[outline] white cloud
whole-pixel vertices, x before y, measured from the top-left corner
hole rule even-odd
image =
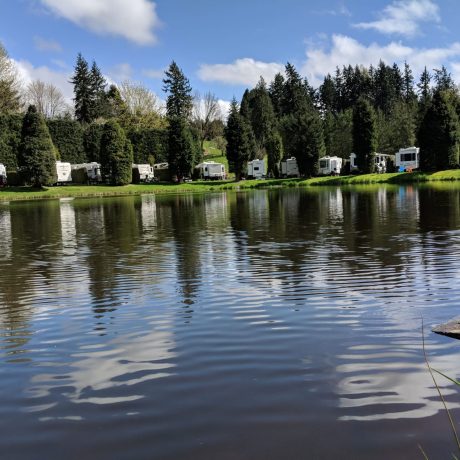
[[[120,63],[109,70],[108,74],[108,78],[112,83],[112,81],[121,82],[127,80],[132,80],[133,70],[129,63]]]
[[[230,111],[231,101],[230,101],[219,99],[218,102],[223,120],[226,120]]]
[[[420,33],[420,23],[425,22],[440,22],[439,9],[437,5],[432,0],[399,0],[392,3],[386,7],[380,15],[380,19],[376,21],[359,23],[353,26],[364,29],[373,29],[385,34],[397,34],[410,37]]]
[[[155,8],[156,4],[148,0],[53,0],[40,0],[43,4],[59,17],[63,17],[80,26],[102,35],[112,35],[121,36],[140,45],[154,44],[157,40],[154,31],[160,24]]]
[[[156,79],[161,79],[164,77],[165,71],[164,69],[144,69],[141,74],[149,78]]]
[[[55,52],[61,52],[62,50],[62,46],[56,41],[52,40],[48,40],[38,36],[37,35],[34,39],[35,48],[39,50],[39,51],[43,51],[48,52],[46,51]]]
[[[50,67],[44,66],[35,67],[28,61],[24,60],[14,61],[20,76],[25,86],[31,82],[38,79],[46,83],[51,83],[59,89],[61,90],[67,103],[71,104],[73,97],[73,85],[70,83],[71,73],[66,71],[59,71],[48,68]]]
[[[205,64],[201,66],[198,71],[199,78],[204,81],[215,81],[227,84],[236,85],[255,86],[261,76],[268,82],[272,80],[277,73],[284,71],[284,65],[279,63],[268,63],[255,60],[251,58],[242,58],[237,60],[230,64]]]
[[[329,73],[333,74],[337,65],[340,69],[343,65],[362,65],[368,68],[371,64],[375,66],[382,60],[390,65],[394,62],[400,65],[407,61],[410,65],[415,75],[422,72],[425,66],[429,69],[438,68],[443,64],[449,67],[449,61],[460,59],[460,43],[456,42],[444,48],[417,48],[406,46],[398,42],[393,42],[383,45],[375,43],[365,45],[350,37],[341,35],[333,35],[329,49],[320,48],[310,45],[306,51],[307,58],[300,72],[307,77],[313,86],[317,86],[322,83],[323,77]]]

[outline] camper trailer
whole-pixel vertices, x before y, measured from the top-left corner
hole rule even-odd
[[[154,172],[154,168],[148,164],[132,164],[133,174],[133,183],[152,183],[155,179]]]
[[[385,173],[389,171],[390,169],[390,165],[394,165],[394,156],[392,155],[377,153],[375,153],[374,158],[375,168],[375,172],[379,173]]]
[[[405,171],[411,171],[419,168],[419,155],[420,149],[414,146],[402,149],[397,152],[395,156],[396,156],[395,165],[398,171],[402,172]]]
[[[61,184],[71,183],[72,181],[71,164],[67,162],[56,161],[56,165],[57,181],[57,185]]]
[[[2,164],[0,164],[0,187],[5,186],[7,182],[7,178],[6,169],[4,165]]]
[[[199,164],[195,167],[195,176],[202,179],[221,180],[225,179],[226,175],[225,171],[225,167],[223,164],[212,161],[208,162],[203,162]]]
[[[72,175],[72,181],[78,183],[85,183],[87,182],[93,184],[102,183],[101,169],[100,171],[101,165],[96,162],[89,162],[91,163],[73,164],[71,165]],[[82,170],[80,174],[76,171]]]
[[[292,157],[281,161],[281,177],[300,177],[297,161],[295,157]]]
[[[394,159],[392,155],[377,153],[379,152],[375,152],[371,155],[375,158],[373,159],[375,167],[375,173],[384,173],[388,171],[389,165],[393,163]],[[350,172],[358,172],[359,170],[355,153],[350,153]]]
[[[165,182],[170,180],[170,174],[169,165],[166,161],[162,163],[158,163],[153,165],[154,171],[154,175],[157,179],[157,180],[161,182]]]
[[[329,157],[331,156],[326,156],[319,159],[319,175],[339,175],[341,171],[343,162],[342,158],[335,156]]]
[[[248,179],[261,179],[265,177],[265,164],[264,160],[256,159],[253,160],[248,162],[247,166],[248,174],[247,172]]]

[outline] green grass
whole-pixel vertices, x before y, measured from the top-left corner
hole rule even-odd
[[[120,187],[104,185],[74,185],[36,189],[29,187],[6,187],[0,190],[0,201],[45,199],[50,198],[112,196],[173,193],[200,193],[216,191],[267,188],[305,187],[316,186],[378,185],[383,183],[390,184],[431,183],[435,185],[448,184],[454,181],[460,181],[460,170],[450,170],[433,173],[397,173],[358,175],[333,177],[328,176],[308,179],[285,179],[251,180],[236,182],[231,180],[223,181],[196,181],[191,183],[175,184],[170,183],[129,185]]]

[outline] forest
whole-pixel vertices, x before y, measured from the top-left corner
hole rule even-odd
[[[459,135],[460,93],[451,75],[443,65],[440,69],[425,69],[416,79],[408,63],[401,69],[396,63],[389,65],[381,61],[376,67],[352,66],[337,67],[333,75],[326,75],[318,88],[313,88],[291,63],[287,63],[283,74],[279,73],[268,83],[261,78],[255,87],[246,89],[240,101],[233,97],[228,114],[221,113],[218,98],[210,92],[203,95],[193,91],[189,80],[174,60],[165,72],[163,83],[166,103],[162,104],[157,96],[141,83],[125,81],[118,85],[109,85],[95,61],[90,65],[80,53],[77,57],[71,81],[74,95],[72,105],[67,102],[57,87],[39,80],[24,85],[5,48],[0,43],[0,163],[4,164],[11,178],[19,170],[22,182],[38,186],[52,184],[55,179],[52,165],[57,160],[74,163],[99,162],[105,180],[115,185],[129,184],[131,164],[168,162],[171,180],[180,182],[191,176],[193,169],[206,155],[205,143],[210,141],[225,153],[230,170],[238,180],[245,176],[248,160],[266,158],[270,177],[280,177],[279,164],[283,158],[295,157],[302,177],[313,177],[318,173],[318,159],[326,154],[347,159],[355,152],[362,173],[373,173],[373,153],[393,154],[401,148],[416,145],[420,148],[420,170],[428,172],[459,168]]]

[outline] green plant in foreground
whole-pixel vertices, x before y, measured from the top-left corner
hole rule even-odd
[[[434,376],[433,371],[443,376],[452,382],[459,386],[460,386],[460,382],[447,376],[441,372],[431,367],[429,363],[426,351],[425,343],[424,330],[423,317],[422,319],[422,344],[424,359],[428,369],[443,405],[444,408],[448,417],[450,426],[457,446],[458,451],[460,452],[460,441],[456,430],[454,421],[450,412],[448,408],[445,400]],[[420,444],[418,447],[426,459],[429,459]],[[452,457],[454,460],[458,460],[458,457],[452,453]]]

